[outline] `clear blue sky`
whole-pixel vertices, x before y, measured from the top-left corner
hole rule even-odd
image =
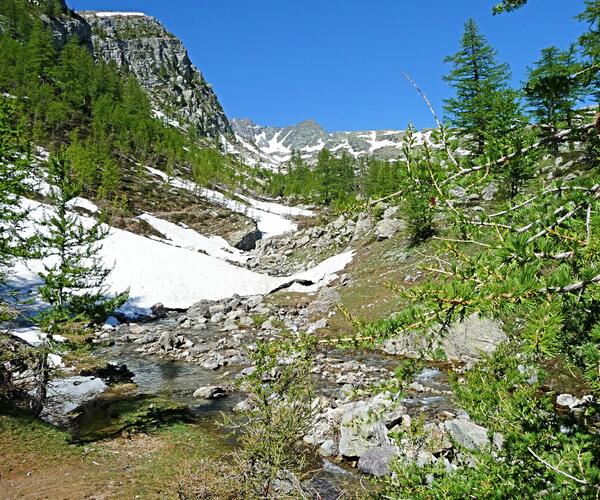
[[[192,59],[215,89],[228,116],[249,118],[264,125],[289,125],[305,119],[313,119],[329,130],[392,129],[404,128],[410,120],[419,128],[431,126],[432,121],[424,104],[402,77],[408,71],[426,92],[441,114],[441,100],[451,92],[442,79],[448,68],[442,63],[443,58],[457,50],[463,24],[467,18],[474,17],[485,35],[498,51],[500,60],[511,63],[515,86],[523,80],[527,66],[537,59],[542,48],[553,44],[563,48],[575,40],[586,27],[572,18],[583,9],[584,0],[531,0],[522,10],[503,16],[491,16],[491,8],[495,0],[67,0],[70,6],[78,10],[120,10],[141,11],[158,18],[186,44]]]

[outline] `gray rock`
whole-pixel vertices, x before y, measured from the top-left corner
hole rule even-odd
[[[224,322],[223,327],[223,331],[235,331],[239,330],[239,327],[237,323],[234,319],[229,318]]]
[[[146,332],[146,328],[143,326],[136,324],[131,324],[129,328],[129,332],[134,335],[138,335],[142,334]]]
[[[250,317],[248,316],[244,316],[239,322],[239,326],[244,327],[250,327],[254,324],[254,320]]]
[[[142,337],[134,341],[134,344],[142,344],[142,345],[151,343],[155,342],[160,338],[161,334],[160,332],[156,331],[151,331],[149,332],[148,332]]]
[[[263,296],[259,295],[254,295],[256,296],[251,296],[246,298],[245,301],[248,308],[249,309],[253,309],[262,304],[263,300]]]
[[[186,313],[187,316],[192,319],[206,318],[210,318],[210,307],[215,304],[211,301],[203,300],[197,303],[196,303],[189,308]]]
[[[217,386],[205,386],[198,389],[193,393],[193,397],[208,400],[219,399],[227,396],[230,391],[225,388]]]
[[[475,423],[468,420],[458,419],[454,419],[448,420],[444,423],[446,429],[454,441],[465,448],[471,450],[482,450],[490,447],[490,441],[487,429]]]
[[[327,457],[336,456],[338,453],[338,449],[336,444],[333,439],[328,439],[322,443],[318,451],[321,456]]]
[[[480,359],[483,354],[492,354],[500,344],[508,339],[499,322],[485,318],[480,318],[477,314],[473,314],[462,322],[452,325],[447,332],[438,333],[434,331],[427,335],[423,335],[416,332],[409,332],[397,337],[392,338],[385,342],[382,348],[388,354],[412,357],[425,354],[430,360],[437,349],[442,349],[449,361],[471,362]]]
[[[322,318],[308,325],[307,330],[306,328],[307,333],[313,333],[318,330],[325,328],[328,326],[328,322],[327,318]]]
[[[211,316],[213,316],[220,313],[225,314],[227,311],[225,305],[221,303],[222,304],[216,304],[209,307],[209,312]]]
[[[400,210],[400,206],[394,206],[387,208],[383,213],[383,219],[391,219],[396,218]]]
[[[158,318],[162,318],[166,316],[168,311],[166,307],[161,303],[160,302],[155,304],[151,307],[151,311],[153,315],[154,316]]]
[[[361,212],[358,216],[353,237],[353,242],[359,239],[367,233],[369,232],[372,226],[372,222],[369,214],[365,212]]]
[[[482,192],[482,197],[485,201],[489,201],[493,200],[496,194],[498,193],[499,189],[498,185],[494,182],[490,182],[484,189]]]
[[[159,337],[158,342],[161,348],[166,351],[169,351],[173,349],[175,341],[175,333],[170,331],[166,331],[160,335],[160,339]]]
[[[388,430],[383,421],[377,420],[372,411],[372,406],[364,401],[347,404],[341,423],[339,445],[339,451],[341,455],[351,458],[356,458],[361,456],[368,450],[375,447],[387,446],[391,443],[388,437]]]
[[[243,229],[235,232],[228,235],[227,240],[230,245],[238,249],[245,251],[250,251],[255,249],[258,241],[262,239],[262,234],[260,230],[256,227],[250,229]]]
[[[405,229],[406,225],[402,221],[398,219],[383,219],[376,225],[375,229],[375,233],[378,239],[381,240],[387,239],[392,237],[398,232]]]
[[[466,190],[463,188],[461,186],[449,189],[448,193],[453,197],[458,199],[462,199],[466,198],[467,194]]]
[[[464,321],[451,327],[442,340],[442,346],[449,360],[456,360],[463,361],[473,359],[478,359],[484,354],[490,354],[494,352],[499,345],[507,340],[507,336],[502,330],[500,322],[485,318],[480,318],[477,314],[473,314]]]
[[[211,316],[210,321],[213,323],[219,323],[225,320],[225,315],[222,313],[218,313]]]
[[[341,302],[341,296],[335,289],[328,287],[324,287],[319,291],[315,300],[307,307],[309,317],[316,315],[321,315],[329,312],[335,310],[336,305]]]
[[[386,476],[390,474],[390,467],[393,462],[399,455],[399,449],[395,446],[382,446],[367,450],[360,458],[358,462],[358,469],[364,473],[378,477]]]

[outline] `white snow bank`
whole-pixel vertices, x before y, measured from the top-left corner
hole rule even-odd
[[[272,202],[267,202],[253,199],[244,195],[238,194],[237,196],[254,207],[267,212],[285,216],[299,216],[312,217],[316,214],[310,210],[297,207],[291,207]]]
[[[95,16],[98,17],[115,17],[119,16],[124,17],[146,17],[146,14],[141,12],[126,12],[110,11],[107,11],[103,12],[95,12]]]
[[[260,230],[264,238],[271,237],[291,232],[297,229],[297,224],[281,214],[287,209],[289,216],[304,214],[310,212],[305,210],[291,207],[286,207],[274,203],[262,202],[247,197],[239,196],[245,201],[252,200],[251,206],[241,202],[233,200],[219,192],[209,189],[200,186],[194,182],[174,177],[170,177],[165,173],[157,169],[150,167],[146,167],[149,172],[165,180],[172,186],[187,190],[194,193],[198,196],[212,202],[225,207],[235,212],[243,214],[256,221],[258,229]],[[267,205],[270,210],[266,211]],[[263,208],[257,208],[262,205]]]
[[[310,291],[330,281],[333,273],[342,270],[351,260],[354,253],[348,252],[328,259],[312,269],[289,277],[273,277],[238,267],[213,256],[200,253],[196,249],[182,248],[112,227],[108,236],[102,243],[100,254],[106,266],[113,268],[106,282],[111,293],[119,293],[129,289],[129,301],[121,308],[124,313],[132,314],[147,313],[152,306],[159,302],[170,308],[186,309],[201,299],[218,300],[237,294],[244,296],[265,294],[289,284],[296,279],[316,283],[310,287],[295,286],[295,290]],[[36,260],[16,267],[12,282],[30,284],[41,283],[36,271],[43,269],[43,261]],[[159,219],[152,220],[181,242],[187,240],[190,246],[208,244],[198,233],[194,236],[175,225]],[[34,209],[31,213],[38,220],[51,210],[48,206],[25,199],[23,204]],[[88,217],[78,216],[86,225],[94,222]],[[211,251],[217,252],[218,248],[211,246]]]
[[[230,246],[226,240],[220,237],[216,236],[207,237],[189,228],[178,225],[151,215],[145,212],[137,218],[145,221],[167,238],[167,240],[158,239],[160,241],[189,250],[204,252],[209,255],[224,260],[228,260],[240,263],[247,261],[249,257],[239,250]]]
[[[180,129],[181,129],[180,123],[176,120],[172,119],[168,117],[161,111],[157,109],[153,109],[152,112],[154,117],[173,127]]]

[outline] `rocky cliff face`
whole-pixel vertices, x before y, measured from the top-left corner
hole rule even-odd
[[[87,46],[91,52],[92,48],[92,39],[90,26],[83,18],[69,8],[64,0],[29,0],[34,13],[38,15],[44,24],[52,31],[55,44],[57,48],[62,48],[71,38],[75,38],[82,44]]]
[[[133,73],[141,84],[148,92],[157,109],[157,115],[174,124],[196,126],[201,135],[216,136],[220,134],[232,134],[229,122],[213,90],[190,60],[187,51],[180,40],[170,33],[154,18],[138,13],[95,12],[85,11],[79,13],[91,26],[94,51],[97,57],[109,61],[114,61],[118,66]]]
[[[233,119],[231,123],[238,142],[246,151],[254,152],[256,161],[266,166],[278,166],[290,160],[292,153],[296,151],[300,153],[303,159],[311,163],[315,162],[319,152],[325,147],[335,154],[340,154],[344,152],[356,158],[368,156],[386,160],[391,160],[401,157],[406,132],[395,130],[340,132],[327,132],[319,124],[310,120],[302,122],[294,126],[279,128],[258,125],[247,119]],[[416,133],[416,143],[421,143],[430,137],[431,132],[425,131]]]

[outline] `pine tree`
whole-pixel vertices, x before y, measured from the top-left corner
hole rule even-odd
[[[531,109],[531,114],[545,130],[544,136],[548,138],[552,137],[564,126],[571,128],[574,108],[581,96],[581,88],[577,80],[573,76],[581,69],[574,59],[575,48],[571,47],[566,51],[561,51],[555,47],[550,47],[542,50],[541,58],[528,70],[528,79],[524,88],[525,95]],[[553,141],[554,152],[558,153],[558,143]]]
[[[44,230],[40,236],[41,253],[49,262],[40,274],[45,283],[40,289],[41,297],[51,305],[51,309],[43,315],[42,322],[52,331],[65,322],[74,319],[101,321],[115,308],[122,304],[126,298],[125,293],[113,298],[107,298],[105,280],[111,270],[104,267],[99,257],[100,241],[108,235],[108,229],[99,222],[83,220],[69,210],[69,201],[78,196],[81,191],[78,184],[74,182],[71,166],[63,149],[48,161],[48,181],[53,185],[49,198],[55,210],[46,216],[42,223]]]
[[[490,109],[490,116],[484,154],[487,162],[495,165],[494,174],[500,181],[500,189],[506,197],[511,199],[521,192],[529,180],[534,177],[537,156],[534,152],[524,155],[519,152],[535,142],[535,136],[527,126],[527,121],[516,91],[511,89],[495,92]],[[510,160],[497,164],[498,159],[512,155]]]
[[[488,43],[484,36],[480,33],[474,20],[470,19],[465,24],[460,50],[453,55],[446,58],[444,62],[452,64],[452,70],[444,79],[451,85],[455,92],[455,96],[446,100],[444,108],[452,125],[460,129],[471,137],[474,144],[476,153],[481,154],[484,148],[491,103],[494,97],[494,93],[507,87],[510,74],[508,65],[499,63],[496,59],[497,53]]]
[[[578,17],[579,20],[588,24],[589,28],[580,38],[579,42],[584,54],[588,59],[588,67],[584,75],[586,82],[594,93],[596,98],[596,102],[600,102],[600,3],[596,0],[585,0],[586,9]]]
[[[29,245],[29,241],[24,239],[21,234],[22,225],[28,213],[19,207],[19,197],[24,194],[25,188],[24,182],[27,176],[27,169],[31,162],[30,146],[24,136],[23,125],[17,121],[17,106],[11,98],[0,97],[0,240],[0,283],[5,278],[15,258],[26,255]],[[0,319],[3,314],[0,310]]]

